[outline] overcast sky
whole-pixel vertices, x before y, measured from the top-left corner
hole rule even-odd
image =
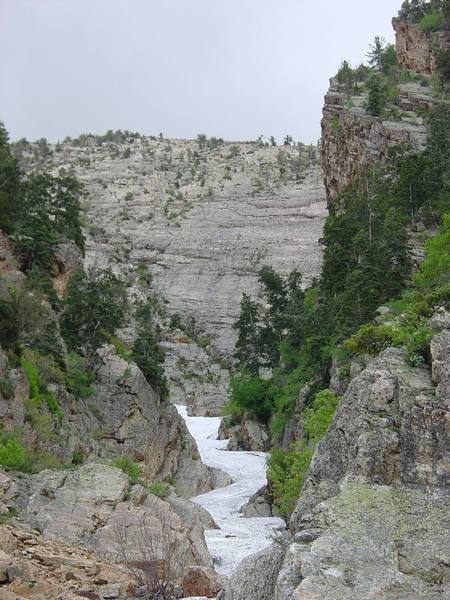
[[[0,0],[0,116],[13,139],[46,137],[52,141],[85,132],[102,133],[109,129],[128,129],[147,134],[163,132],[166,137],[194,137],[200,132],[236,140],[255,139],[259,134],[274,135],[279,141],[287,132],[297,140],[312,142],[319,138],[322,101],[329,80],[345,57],[355,64],[363,61],[370,41],[378,34],[393,42],[393,34],[390,22],[401,4],[400,0],[40,0]]]

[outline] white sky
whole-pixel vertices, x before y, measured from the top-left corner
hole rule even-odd
[[[195,137],[199,132],[231,139],[254,139],[260,134],[273,135],[280,141],[286,133],[303,142],[315,142],[319,136],[322,101],[330,78],[345,58],[355,65],[363,60],[369,44],[377,34],[394,41],[390,22],[400,6],[401,0],[20,0],[0,0],[0,115],[12,139],[46,137],[52,141],[85,132],[102,133],[109,129],[128,129],[147,134],[163,132],[166,137]]]

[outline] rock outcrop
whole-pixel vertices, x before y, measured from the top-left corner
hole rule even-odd
[[[364,165],[386,159],[389,148],[395,145],[404,144],[419,151],[426,147],[427,131],[423,118],[419,114],[421,110],[431,108],[439,102],[428,88],[417,82],[399,84],[399,96],[396,101],[397,109],[396,118],[384,119],[368,114],[364,108],[368,95],[363,92],[349,96],[340,90],[336,80],[332,79],[324,101],[322,127],[322,163],[329,210],[338,211],[337,199],[343,188],[358,177]]]
[[[242,291],[257,291],[256,273],[262,265],[269,264],[284,274],[296,266],[303,271],[306,284],[320,272],[321,254],[318,242],[326,212],[321,170],[314,158],[315,149],[299,148],[295,146],[267,147],[251,143],[223,143],[213,147],[201,146],[195,141],[133,136],[116,143],[86,137],[76,143],[69,140],[60,145],[45,165],[56,171],[73,172],[84,184],[89,195],[86,207],[89,225],[86,264],[108,265],[131,277],[137,266],[146,267],[168,302],[169,313],[179,313],[201,333],[213,337],[214,345],[223,350],[231,350],[234,338],[230,325],[237,316]],[[23,156],[27,168],[36,168],[32,154]]]
[[[57,471],[45,470],[36,475],[17,477],[0,473],[0,501],[9,510],[18,512],[21,521],[40,533],[45,541],[86,548],[106,563],[128,566],[128,579],[133,579],[133,569],[129,569],[130,564],[148,561],[158,564],[172,581],[181,581],[187,569],[196,566],[212,569],[212,560],[205,544],[204,526],[216,526],[205,511],[190,502],[174,496],[166,501],[157,497],[140,484],[133,484],[121,470],[104,463],[90,462],[73,471]]]
[[[184,335],[172,335],[170,340],[161,343],[166,353],[164,366],[169,385],[171,403],[185,405],[189,416],[220,416],[223,408],[228,399],[229,377],[228,365],[220,364],[206,350],[195,343],[190,341]]]
[[[437,49],[450,49],[450,34],[447,28],[436,31],[424,31],[418,23],[414,23],[410,20],[401,18],[393,18],[392,23],[396,36],[396,51],[398,64],[403,67],[424,74],[434,74],[437,72],[436,65],[436,55]]]
[[[90,550],[72,546],[59,541],[47,540],[36,531],[20,526],[2,525],[0,529],[0,595],[3,600],[14,600],[21,598],[40,600],[57,598],[61,600],[78,600],[83,597],[98,600],[114,599],[123,600],[133,595],[138,585],[131,572],[121,566],[109,563]]]
[[[230,578],[224,594],[218,597],[222,600],[247,600],[251,599],[266,600],[272,600],[277,577],[283,561],[284,555],[284,546],[274,545],[262,551],[243,560],[236,571]]]
[[[218,439],[223,440],[229,440],[226,450],[233,451],[241,450],[266,452],[271,448],[271,441],[269,427],[262,423],[250,419],[246,416],[243,416],[239,423],[233,423],[230,417],[224,417],[221,422],[218,433]]]
[[[389,349],[371,361],[349,384],[328,433],[318,444],[299,501],[290,521],[291,541],[283,554],[282,565],[275,575],[275,583],[266,597],[270,600],[318,599],[353,600],[381,597],[388,599],[411,598],[436,599],[450,597],[450,496],[448,492],[450,465],[449,405],[450,365],[450,330],[444,329],[432,339],[432,368],[408,366],[403,350]],[[227,599],[240,600],[266,593],[263,581],[268,566],[251,557],[233,574]],[[278,544],[271,549],[274,563],[279,560],[280,549]]]

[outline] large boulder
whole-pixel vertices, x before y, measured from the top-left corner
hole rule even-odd
[[[30,478],[29,487],[29,502],[22,516],[28,523],[39,530],[45,539],[62,541],[68,544],[82,545],[93,550],[105,560],[121,563],[157,562],[172,579],[180,579],[186,567],[192,565],[212,566],[212,560],[206,546],[202,520],[206,521],[205,510],[199,517],[190,504],[183,506],[184,500],[172,501],[174,506],[150,493],[142,486],[131,486],[129,479],[121,470],[103,463],[93,462],[84,465],[75,471],[67,472],[44,471]]]
[[[403,350],[390,348],[379,355],[356,377],[352,380],[341,402],[329,431],[317,446],[299,502],[291,520],[291,527],[296,530],[299,518],[320,502],[339,493],[339,482],[348,475],[359,476],[369,483],[379,485],[392,485],[396,484],[444,487],[448,473],[448,461],[450,450],[447,421],[448,417],[448,401],[436,394],[428,367],[412,367],[407,364]]]
[[[278,574],[281,567],[285,552],[285,547],[275,544],[255,554],[248,557],[242,561],[236,571],[232,574],[221,599],[226,600],[248,600],[252,599],[265,600],[273,600],[274,596],[274,590]]]
[[[246,416],[243,416],[239,424],[234,424],[229,417],[224,417],[221,422],[218,433],[218,439],[222,440],[229,439],[227,450],[234,451],[240,450],[265,452],[269,450],[271,445],[271,440],[268,426],[262,423],[250,419]]]
[[[202,596],[208,598],[216,598],[217,595],[224,586],[226,581],[224,577],[219,575],[214,569],[205,567],[192,566],[185,569],[182,582],[184,595],[187,597],[198,596]]]

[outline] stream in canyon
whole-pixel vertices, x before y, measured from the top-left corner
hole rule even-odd
[[[219,468],[231,475],[233,481],[231,485],[200,495],[192,499],[206,509],[212,516],[220,529],[206,530],[205,537],[211,555],[217,559],[216,570],[225,575],[230,575],[241,561],[247,556],[261,550],[270,544],[275,530],[284,529],[285,525],[282,519],[273,517],[261,518],[243,518],[239,510],[257,490],[266,483],[266,454],[262,452],[226,451],[227,440],[217,440],[220,417],[193,417],[187,416],[186,406],[177,406],[178,411],[184,419],[191,434],[195,438],[203,462],[210,466]]]

